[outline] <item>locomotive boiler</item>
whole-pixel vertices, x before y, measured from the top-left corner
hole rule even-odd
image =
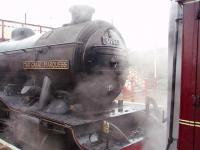
[[[26,150],[28,145],[30,149],[60,149],[119,149],[127,147],[131,147],[132,143],[137,144],[142,140],[143,131],[138,126],[139,122],[136,122],[133,114],[143,110],[143,107],[134,108],[120,101],[116,103],[114,100],[119,94],[124,84],[128,64],[127,59],[127,49],[124,41],[121,35],[113,25],[104,21],[93,21],[91,20],[94,9],[87,6],[75,6],[70,9],[72,16],[72,22],[61,27],[45,33],[37,35],[30,29],[24,27],[16,29],[12,32],[12,36],[11,41],[0,43],[0,84],[1,118],[8,119],[12,116],[19,121],[14,121],[14,132],[21,131],[22,126],[24,132],[14,134],[14,141]],[[29,141],[34,138],[33,142]],[[124,124],[120,123],[122,120]]]
[[[68,93],[72,93],[76,87],[81,86],[81,82],[85,81],[84,88],[89,88],[87,92],[94,93],[92,97],[87,97],[87,103],[93,103],[97,104],[104,103],[110,103],[119,93],[123,84],[123,74],[126,68],[126,48],[123,39],[119,33],[111,24],[101,21],[89,21],[94,10],[92,9],[84,10],[85,14],[77,14],[80,15],[85,15],[78,18],[76,12],[80,10],[76,8],[71,9],[73,20],[71,24],[62,27],[48,32],[42,35],[35,35],[30,29],[24,28],[17,29],[13,31],[11,41],[0,44],[0,51],[2,55],[0,57],[0,67],[1,73],[0,82],[6,85],[11,84],[15,84],[22,88],[28,86],[34,88],[41,88],[45,75],[51,80],[51,92],[61,90],[67,91]],[[94,85],[87,83],[92,81]],[[98,100],[101,96],[104,100]],[[28,91],[26,87],[23,91]],[[80,95],[84,95],[81,93],[75,93]],[[81,98],[73,98],[77,100]],[[99,81],[95,80],[98,78]]]

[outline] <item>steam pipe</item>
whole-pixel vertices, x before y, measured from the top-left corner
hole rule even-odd
[[[119,132],[121,136],[125,139],[127,143],[131,143],[130,142],[128,138],[117,126],[110,122],[109,121],[110,126],[111,126]]]

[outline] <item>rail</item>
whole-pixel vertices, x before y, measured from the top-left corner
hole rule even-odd
[[[1,139],[0,140],[0,150],[21,150],[16,147],[12,145]]]

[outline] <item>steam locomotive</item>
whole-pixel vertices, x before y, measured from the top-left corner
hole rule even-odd
[[[0,118],[13,129],[11,139],[23,149],[43,150],[84,149],[127,149],[133,149],[140,146],[143,139],[143,133],[140,123],[146,119],[141,113],[145,108],[141,106],[132,106],[132,104],[123,102],[122,100],[114,101],[121,91],[124,84],[128,66],[127,57],[127,51],[124,40],[116,28],[111,24],[104,21],[93,21],[91,20],[94,9],[87,6],[75,6],[70,9],[72,16],[72,22],[61,27],[45,33],[37,35],[30,29],[24,27],[16,29],[12,32],[12,39],[7,42],[0,43]],[[136,115],[140,111],[140,120]]]

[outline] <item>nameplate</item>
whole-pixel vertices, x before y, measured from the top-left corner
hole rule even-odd
[[[43,61],[24,61],[23,64],[23,68],[26,69],[44,69],[55,70],[53,69],[58,70],[65,70],[69,69],[69,61],[67,60],[45,60]]]

